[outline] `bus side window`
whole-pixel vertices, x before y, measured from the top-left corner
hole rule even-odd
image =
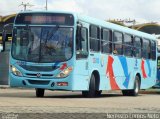
[[[141,58],[142,50],[142,45],[141,38],[137,37],[135,37],[134,40],[134,56],[138,58]]]
[[[88,29],[83,27],[81,29],[80,27],[79,33],[76,34],[80,36],[77,36],[76,43],[76,47],[77,51],[76,55],[77,53],[77,58],[87,58],[88,56]]]
[[[90,27],[90,50],[93,51],[98,52],[100,49],[100,31],[99,27],[92,25]]]
[[[157,69],[160,69],[160,55],[157,59]]]
[[[102,29],[101,32],[101,52],[104,53],[111,53],[112,49],[112,44],[111,42],[112,38],[111,40],[112,32],[110,30],[106,29]]]
[[[156,60],[156,42],[155,41],[151,41],[151,58],[152,60]]]
[[[124,37],[124,46],[123,44],[124,48],[124,55],[127,56],[132,56],[132,54],[133,44],[132,46],[133,40],[132,42],[133,38],[131,35],[125,34]]]
[[[113,53],[118,55],[122,55],[123,51],[122,45],[123,35],[122,33],[118,32],[114,32],[113,43]]]
[[[150,51],[151,53],[150,48],[150,41],[146,39],[143,39],[143,46],[142,50],[143,48],[142,53],[142,57],[146,59],[150,59]]]

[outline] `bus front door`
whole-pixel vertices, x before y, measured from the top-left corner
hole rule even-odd
[[[84,24],[81,26],[77,26],[76,39],[76,61],[75,68],[76,74],[75,72],[76,76],[75,74],[77,81],[76,79],[76,83],[75,85],[76,89],[85,90],[89,89],[88,88],[89,75],[88,62],[88,54],[89,56],[88,49],[88,26]],[[80,84],[82,85],[79,85]]]

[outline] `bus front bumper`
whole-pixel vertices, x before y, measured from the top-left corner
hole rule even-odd
[[[65,78],[61,79],[60,78],[50,79],[35,78],[21,77],[16,76],[11,73],[10,76],[10,78],[9,83],[10,87],[19,87],[34,88],[48,89],[51,90],[72,90],[71,77],[69,76]]]

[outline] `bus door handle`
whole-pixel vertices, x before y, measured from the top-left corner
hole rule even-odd
[[[90,56],[94,56],[94,54],[90,54]]]

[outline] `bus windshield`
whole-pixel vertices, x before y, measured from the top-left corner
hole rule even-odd
[[[32,26],[27,26],[25,27],[15,27],[13,32],[14,32],[12,47],[12,57],[18,60],[21,60],[31,62],[49,63],[56,62],[60,62],[68,60],[72,57],[73,51],[73,28],[71,27],[64,27],[56,26],[52,27]]]

